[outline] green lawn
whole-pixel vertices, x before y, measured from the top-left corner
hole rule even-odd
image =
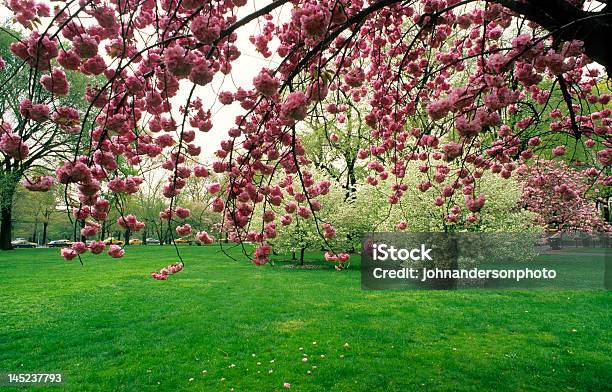
[[[58,250],[34,249],[0,253],[1,284],[0,295],[0,372],[62,372],[66,380],[62,390],[85,391],[282,391],[284,382],[291,382],[291,391],[605,391],[612,386],[610,293],[602,290],[560,291],[361,291],[359,270],[336,272],[329,269],[290,269],[280,265],[256,268],[242,259],[236,262],[219,253],[217,247],[181,247],[187,268],[167,281],[154,281],[147,273],[177,260],[173,247],[143,246],[130,248],[123,260],[87,255],[84,266],[57,258]]]

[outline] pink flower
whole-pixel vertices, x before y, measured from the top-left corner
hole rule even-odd
[[[69,70],[78,70],[81,64],[80,58],[75,52],[71,50],[67,51],[61,50],[57,59],[59,64],[65,68]]]
[[[212,183],[207,185],[207,189],[209,193],[214,194],[218,193],[220,190],[221,189],[221,185],[218,183]]]
[[[218,197],[214,199],[212,203],[212,210],[219,213],[223,211],[225,206],[225,205],[222,199]]]
[[[215,17],[211,18],[208,16],[196,16],[191,22],[190,26],[192,33],[196,39],[205,44],[212,44],[215,40],[219,38],[221,30],[218,20]]]
[[[92,241],[92,242],[89,247],[92,254],[99,254],[103,252],[105,247],[105,245],[103,241]]]
[[[117,219],[117,224],[120,226],[133,232],[137,232],[141,230],[141,229],[145,227],[144,223],[137,220],[137,219],[134,215],[130,214],[126,216],[122,216]]]
[[[195,176],[200,178],[207,177],[209,173],[205,166],[198,165],[193,168],[193,171]]]
[[[154,279],[159,280],[166,280],[168,279],[168,275],[166,274],[161,274],[157,272],[152,272],[151,275]]]
[[[307,102],[307,98],[305,94],[299,91],[294,91],[288,95],[286,101],[282,105],[280,111],[281,117],[287,120],[293,120],[297,121],[302,120],[306,117],[307,113],[308,106]]]
[[[108,255],[114,258],[120,258],[124,256],[125,252],[120,246],[115,244],[112,244],[109,246]]]
[[[20,41],[14,42],[10,45],[10,49],[15,55],[28,63],[33,68],[43,71],[50,70],[51,60],[58,56],[57,39],[50,40],[47,34],[43,36],[37,31],[33,31],[29,37],[25,38]]]
[[[533,147],[534,146],[536,146],[540,144],[540,138],[536,136],[533,136],[527,143],[527,144]]]
[[[335,262],[336,262],[339,260],[337,255],[334,254],[330,252],[325,252],[324,257],[326,261]]]
[[[455,159],[461,155],[463,151],[463,146],[456,142],[452,141],[447,144],[441,147],[444,152],[444,156],[445,160],[449,161],[449,162]]]
[[[192,226],[191,225],[186,223],[186,224],[179,226],[177,226],[175,230],[179,235],[184,236],[191,234],[192,230]]]
[[[327,96],[329,92],[329,88],[327,83],[321,78],[315,80],[310,84],[309,84],[306,90],[306,95],[309,101],[323,101]]]
[[[215,71],[211,67],[209,62],[202,58],[196,61],[189,75],[189,80],[194,83],[200,85],[206,85],[213,80]]]
[[[322,225],[323,231],[323,236],[326,238],[332,238],[336,236],[336,230],[331,224],[325,223]]]
[[[85,243],[81,242],[76,242],[72,244],[71,247],[77,254],[82,254],[86,252],[89,249]]]
[[[54,68],[49,75],[45,75],[40,78],[40,82],[46,90],[55,95],[60,96],[67,95],[69,91],[69,86],[68,81],[65,74],[62,70],[58,68]]]
[[[283,215],[280,219],[281,225],[286,226],[290,225],[292,223],[292,219],[291,215]]]
[[[465,202],[468,209],[472,212],[477,212],[481,210],[485,203],[485,195],[483,194],[479,194],[477,198],[474,199],[471,195],[466,195],[465,198]]]
[[[291,384],[287,382],[284,382],[283,385],[284,388],[289,389],[291,388]]]
[[[311,214],[311,212],[309,208],[303,206],[299,206],[297,212],[298,215],[305,219],[306,219],[310,218]]]
[[[271,250],[271,246],[268,244],[265,244],[258,246],[255,250],[253,261],[253,263],[259,266],[265,264],[269,262],[269,257]]]
[[[612,148],[607,148],[609,149],[602,150],[597,152],[596,155],[597,159],[604,167],[612,165]]]
[[[22,116],[27,117],[33,120],[38,122],[46,120],[49,118],[50,110],[48,106],[44,104],[32,104],[31,100],[26,99],[20,103],[19,110]]]
[[[102,74],[107,67],[105,63],[103,58],[99,55],[95,55],[94,57],[88,59],[82,64],[80,68],[82,73],[86,75],[98,75]]]
[[[186,219],[190,214],[190,210],[179,206],[178,205],[175,209],[176,215],[181,219]]]
[[[219,100],[219,102],[223,104],[224,105],[228,105],[232,104],[234,100],[234,96],[231,92],[227,91],[222,91],[224,92],[220,92],[218,96]]]
[[[556,147],[552,150],[553,155],[558,156],[563,156],[566,152],[566,147],[561,145]]]
[[[86,227],[82,228],[80,232],[83,237],[90,237],[94,236],[98,233],[101,228],[101,225],[95,222],[88,221],[85,226]]]
[[[213,244],[215,240],[214,239],[213,237],[209,235],[206,231],[201,231],[196,234],[196,237],[201,243],[206,244]]]
[[[271,71],[267,69],[262,69],[258,75],[254,78],[253,83],[257,91],[264,96],[270,97],[277,93],[278,88],[280,83],[278,79],[277,79],[271,75]]]
[[[72,107],[60,106],[52,116],[52,120],[57,124],[65,131],[72,134],[76,133],[80,130],[79,126],[80,122],[78,111]]]
[[[50,176],[42,176],[38,177],[31,179],[26,178],[22,183],[25,188],[31,191],[46,192],[50,190],[54,182],[54,177]]]
[[[347,84],[352,87],[360,87],[363,83],[365,79],[365,73],[363,69],[361,68],[353,68],[347,72],[344,79]]]
[[[68,248],[62,248],[60,251],[61,256],[66,260],[68,261],[74,259],[78,255],[76,251],[74,249]]]
[[[76,55],[82,59],[86,59],[94,57],[98,54],[98,46],[99,44],[96,38],[86,34],[80,34],[75,36],[72,40],[72,49]]]
[[[338,259],[341,263],[345,263],[350,257],[351,256],[347,253],[339,253],[338,255]]]
[[[0,151],[1,151],[17,160],[25,160],[29,155],[29,149],[28,145],[24,143],[20,136],[14,134],[9,130],[2,129],[0,126]]]
[[[155,271],[151,273],[151,275],[154,279],[159,280],[167,280],[169,275],[174,274],[180,272],[184,268],[184,264],[181,262],[177,263],[175,263],[161,269],[159,272]]]

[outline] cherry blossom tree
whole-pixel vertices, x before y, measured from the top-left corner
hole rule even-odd
[[[610,35],[612,27],[608,2],[557,0],[544,1],[408,0],[278,0],[261,5],[243,0],[196,1],[192,0],[72,0],[52,7],[46,1],[11,0],[7,3],[20,24],[34,31],[10,48],[27,65],[22,68],[53,95],[65,94],[70,88],[65,76],[67,70],[104,77],[105,82],[85,92],[89,109],[79,114],[67,108],[54,108],[50,116],[76,124],[66,132],[79,132],[83,140],[56,170],[57,181],[79,196],[78,221],[105,220],[108,203],[99,196],[103,187],[114,193],[136,193],[142,182],[141,176],[126,176],[115,169],[118,159],[136,167],[145,159],[160,158],[168,180],[161,193],[168,199],[165,219],[180,221],[184,214],[175,203],[191,176],[205,177],[211,172],[226,175],[228,182],[210,192],[216,196],[210,208],[224,214],[223,227],[233,241],[249,240],[258,244],[252,257],[256,265],[267,263],[271,250],[266,229],[290,205],[290,214],[313,220],[319,234],[326,234],[317,217],[318,197],[327,191],[326,180],[314,180],[300,135],[303,121],[324,116],[345,117],[344,101],[359,107],[367,128],[367,147],[360,149],[357,158],[368,167],[370,185],[392,184],[383,190],[390,204],[398,204],[407,192],[406,165],[413,160],[421,163],[418,191],[434,193],[446,202],[460,193],[467,210],[477,218],[487,196],[475,193],[475,185],[486,170],[508,179],[521,164],[534,162],[543,152],[562,159],[578,145],[587,147],[586,162],[599,172],[590,179],[610,186],[612,179],[605,170],[612,162],[609,94],[598,88],[609,83],[612,65],[611,54],[602,38]],[[239,103],[244,111],[227,132],[208,168],[197,160],[202,151],[194,142],[196,132],[208,132],[213,126],[210,103],[195,95],[197,86],[212,86],[213,80],[232,74],[232,66],[242,54],[236,40],[248,23],[257,22],[260,30],[249,39],[261,56],[278,60],[275,67],[261,69],[250,85],[216,93],[222,104]],[[7,131],[0,148],[7,154],[17,154],[22,144]],[[142,226],[137,217],[121,215],[121,224],[134,230]],[[71,259],[88,250],[81,242],[63,255]],[[255,207],[264,209],[262,222],[252,222]],[[193,230],[188,223],[176,228],[179,235],[187,235]],[[123,251],[113,246],[107,253],[119,258]],[[445,161],[443,170],[433,162]]]
[[[593,186],[588,176],[598,177],[598,169],[592,168],[585,171],[578,171],[559,161],[540,161],[537,165],[523,166],[518,171],[523,191],[522,201],[527,209],[537,214],[538,221],[549,228],[565,231],[577,230],[588,232],[598,231],[603,232],[612,231],[612,226],[607,222],[603,220],[593,201],[589,199],[588,193],[592,190]]]

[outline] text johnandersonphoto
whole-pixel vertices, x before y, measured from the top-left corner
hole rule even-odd
[[[560,257],[562,253],[553,251],[547,238],[535,233],[372,233],[364,238],[361,262],[361,280],[363,289],[436,289],[487,288],[494,289],[583,288],[610,288],[610,254],[604,252],[598,257],[580,257],[583,248],[576,246],[565,251],[577,255],[571,259]],[[590,241],[607,241],[606,238],[593,237]]]

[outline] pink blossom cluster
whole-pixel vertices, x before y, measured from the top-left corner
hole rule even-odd
[[[131,231],[132,232],[137,232],[139,231],[145,227],[144,223],[137,220],[137,219],[134,215],[130,214],[126,216],[122,216],[117,219],[117,224],[125,229],[127,229]]]
[[[65,260],[69,261],[86,252],[90,250],[92,254],[99,254],[103,252],[105,247],[104,242],[100,241],[92,241],[88,246],[83,242],[75,242],[68,248],[64,248],[60,249],[60,254]],[[123,257],[123,250],[116,245],[111,245],[112,253],[109,249],[109,254],[113,257]]]
[[[59,52],[57,46],[57,39],[50,39],[48,35],[42,35],[37,31],[33,31],[31,35],[19,41],[15,42],[10,45],[11,52],[21,59],[27,62],[31,67],[41,71],[49,70],[51,67],[51,60],[57,57]]]
[[[201,231],[196,234],[196,236],[197,240],[201,242],[203,244],[209,245],[214,243],[216,241],[215,240],[208,232],[204,231]]]
[[[33,178],[27,178],[21,183],[25,188],[31,191],[40,192],[46,192],[50,190],[54,183],[54,177],[50,176],[38,176]]]
[[[151,277],[152,277],[157,280],[167,280],[169,275],[175,274],[179,272],[184,268],[184,264],[181,262],[177,263],[174,263],[165,267],[158,271],[151,272]]]
[[[12,127],[8,123],[4,123],[0,125],[0,151],[5,154],[19,161],[25,160],[29,155],[29,148],[27,144],[25,144],[20,136],[12,132]]]
[[[34,121],[40,122],[48,119],[50,114],[50,109],[48,105],[44,104],[33,104],[30,100],[26,99],[21,101],[19,107],[20,114],[24,117],[32,119]]]
[[[59,96],[67,95],[69,91],[69,84],[65,73],[61,69],[57,68],[53,68],[50,74],[42,76],[40,80],[41,85],[48,91],[53,94]]]

